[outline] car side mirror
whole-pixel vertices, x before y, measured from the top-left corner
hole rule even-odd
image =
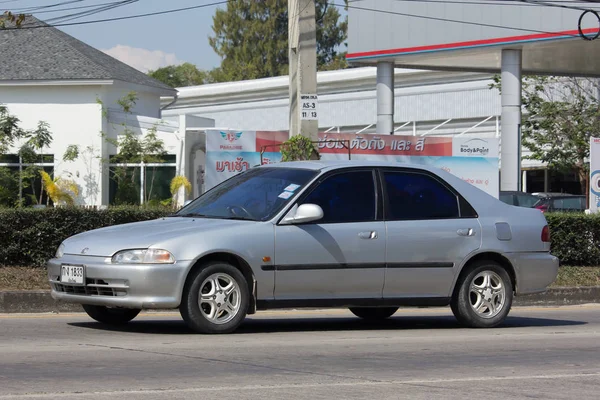
[[[281,224],[287,225],[290,224],[297,224],[311,222],[319,220],[323,218],[324,214],[323,210],[319,205],[313,204],[303,204],[299,206],[296,204],[288,213],[282,221]]]

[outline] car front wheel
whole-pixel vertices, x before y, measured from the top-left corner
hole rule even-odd
[[[85,312],[93,319],[104,324],[115,325],[121,325],[127,323],[135,318],[139,314],[141,310],[137,309],[115,308],[111,308],[103,306],[91,305],[86,305],[82,305]]]
[[[391,317],[398,309],[398,307],[350,307],[349,310],[355,315],[363,319],[368,320],[382,320]]]
[[[211,262],[191,273],[185,287],[180,308],[180,312],[187,325],[193,330],[200,333],[230,333],[237,329],[244,319],[248,310],[250,294],[246,279],[240,271],[232,265],[220,262]]]
[[[460,323],[469,327],[478,328],[487,328],[494,327],[502,323],[507,316],[512,305],[513,295],[513,286],[507,271],[498,264],[492,261],[482,261],[473,265],[458,283],[459,287],[452,299],[451,307],[455,316]]]

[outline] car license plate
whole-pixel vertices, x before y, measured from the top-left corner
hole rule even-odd
[[[62,265],[61,268],[61,281],[63,284],[78,285],[84,285],[84,266]]]

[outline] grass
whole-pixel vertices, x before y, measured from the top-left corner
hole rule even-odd
[[[585,267],[563,266],[559,268],[559,273],[557,278],[551,287],[570,286],[600,286],[600,266],[592,267]]]
[[[47,279],[46,269],[42,268],[10,267],[0,267],[0,290],[49,290],[50,288]],[[564,266],[559,268],[559,273],[557,278],[551,287],[578,286],[600,286],[600,266],[594,267],[578,267]]]
[[[47,273],[45,268],[10,267],[0,267],[0,290],[49,290],[50,288],[47,277]]]

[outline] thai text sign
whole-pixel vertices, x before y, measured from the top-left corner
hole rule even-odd
[[[362,160],[385,161],[402,163],[427,165],[443,169],[455,175],[498,198],[499,179],[498,166],[498,141],[494,138],[462,137],[407,136],[345,133],[336,134],[320,133],[318,147],[322,160],[348,159],[348,150],[345,146],[349,143],[352,160]],[[207,131],[206,136],[207,143],[206,190],[238,173],[261,163],[261,150],[263,151],[262,164],[281,162],[279,145],[288,139],[288,132],[274,131],[253,131],[235,132]]]

